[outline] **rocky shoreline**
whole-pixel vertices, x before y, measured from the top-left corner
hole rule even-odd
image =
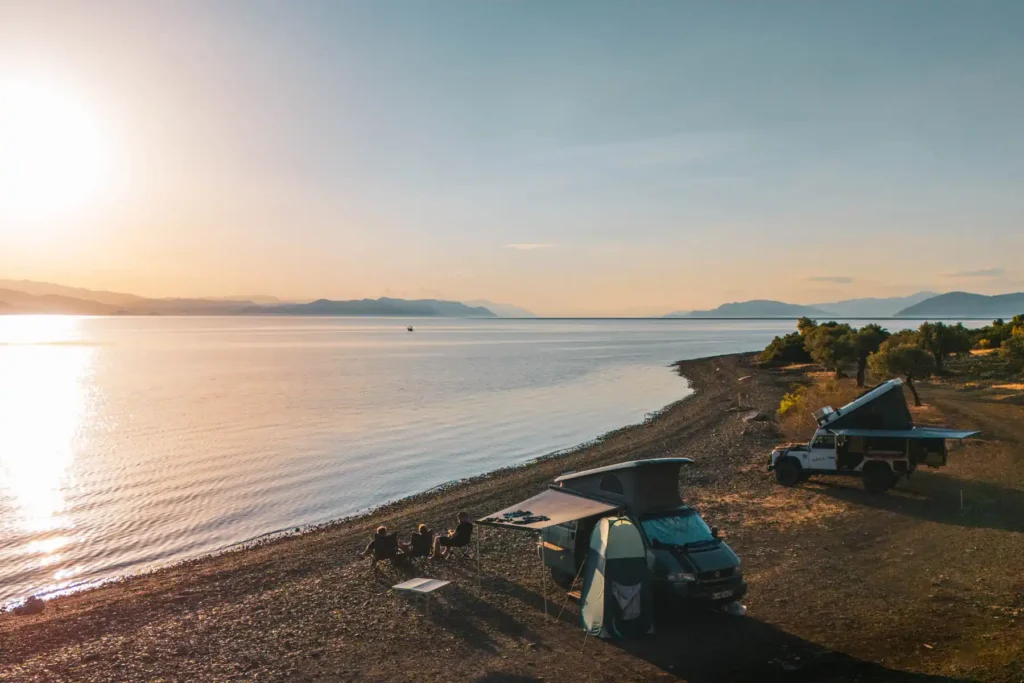
[[[964,572],[938,557],[966,533],[984,533],[996,567],[984,568],[990,578],[1010,575],[1019,521],[966,527],[960,519],[940,520],[944,506],[930,518],[901,513],[901,491],[883,503],[863,497],[856,483],[781,489],[764,472],[766,453],[778,438],[773,420],[745,421],[751,411],[772,415],[781,396],[803,373],[757,369],[749,356],[733,355],[677,363],[696,392],[643,423],[617,430],[581,448],[442,487],[303,533],[261,539],[241,548],[52,600],[39,615],[0,615],[0,681],[214,681],[469,680],[491,682],[629,680],[775,680],[799,670],[816,680],[932,680],[932,674],[972,673],[1009,681],[1020,671],[989,653],[994,644],[1002,653],[1023,640],[1020,624],[1008,616],[934,614],[928,598],[906,600],[908,586],[892,583],[890,554],[912,548],[915,578],[950,586],[966,581]],[[682,496],[725,532],[743,560],[750,591],[748,617],[737,619],[714,613],[686,614],[661,626],[656,637],[628,643],[589,641],[584,650],[574,605],[542,578],[532,534],[487,530],[481,545],[482,582],[477,585],[476,558],[423,562],[411,568],[383,567],[374,572],[358,554],[376,526],[383,523],[407,536],[417,522],[448,529],[460,508],[480,517],[535,494],[560,473],[634,459],[684,455],[698,461],[681,474]],[[427,616],[394,595],[389,587],[417,575],[453,581],[442,593],[440,608]],[[990,445],[993,478],[1007,480],[1003,465],[1020,456],[1016,445]],[[1012,610],[1012,603],[992,596],[1009,588],[995,584],[975,587],[974,597]],[[973,647],[975,668],[956,669],[953,643]],[[923,480],[926,488],[966,474],[953,467]],[[543,615],[543,591],[561,611],[560,617]],[[930,649],[922,650],[920,628],[926,628]],[[1018,489],[1006,489],[1012,504]]]

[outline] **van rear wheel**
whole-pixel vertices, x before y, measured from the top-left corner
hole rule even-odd
[[[802,479],[802,469],[798,463],[791,458],[783,458],[776,463],[774,469],[776,482],[784,486],[791,487],[796,485]]]
[[[880,494],[886,492],[896,484],[897,476],[887,463],[879,462],[871,462],[866,464],[863,470],[863,484],[866,491],[873,494]]]

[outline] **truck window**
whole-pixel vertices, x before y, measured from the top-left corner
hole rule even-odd
[[[620,479],[615,474],[606,474],[602,479],[599,485],[600,490],[621,495],[624,495],[624,489]]]
[[[835,435],[819,435],[813,440],[812,448],[819,449],[824,449],[835,450]]]

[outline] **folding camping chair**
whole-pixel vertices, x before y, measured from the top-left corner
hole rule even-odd
[[[397,531],[383,536],[375,536],[374,541],[374,547],[371,556],[371,570],[376,570],[378,563],[385,560],[390,561],[393,565],[401,561],[406,557],[399,550]]]

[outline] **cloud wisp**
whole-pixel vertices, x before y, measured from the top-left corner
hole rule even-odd
[[[997,277],[1002,276],[1005,272],[1005,268],[989,268],[985,269],[964,271],[957,271],[952,273],[948,273],[945,277],[962,278],[973,278],[978,277],[982,278],[989,277]]]
[[[551,243],[517,243],[515,244],[507,244],[503,247],[507,249],[526,250],[532,250],[553,248],[558,245]]]
[[[839,284],[849,284],[854,282],[855,278],[851,276],[813,276],[806,279],[813,282],[821,282]]]

